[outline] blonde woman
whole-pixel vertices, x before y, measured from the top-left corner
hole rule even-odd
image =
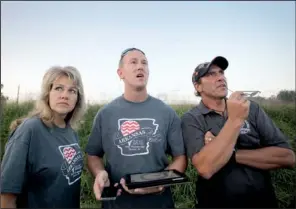
[[[1,167],[1,208],[74,208],[80,208],[80,180],[83,167],[83,157],[82,152],[79,146],[78,134],[74,131],[85,110],[85,103],[83,85],[79,72],[73,67],[53,67],[47,71],[43,78],[40,100],[37,103],[35,110],[24,119],[18,119],[11,124],[11,134],[7,143]]]

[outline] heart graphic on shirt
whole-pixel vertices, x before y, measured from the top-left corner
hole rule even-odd
[[[140,126],[138,122],[134,121],[125,121],[121,126],[120,128],[121,130],[122,135],[125,136],[126,136],[138,130],[140,130]]]
[[[72,147],[66,147],[63,149],[63,153],[64,157],[68,163],[70,163],[76,154],[75,148],[74,150]]]

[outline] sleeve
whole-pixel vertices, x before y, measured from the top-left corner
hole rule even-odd
[[[18,194],[22,192],[22,187],[26,184],[28,173],[28,160],[29,146],[30,140],[32,136],[32,132],[30,128],[29,128],[22,123],[10,136],[7,143],[6,142],[5,151],[1,165],[1,193],[7,193]]]
[[[200,122],[194,117],[189,113],[185,113],[182,117],[182,120],[181,124],[184,141],[187,155],[189,159],[193,159],[192,158],[196,152],[197,153],[201,150],[204,145],[204,137],[205,133]]]
[[[257,130],[258,130],[260,137],[260,141],[263,146],[275,146],[285,148],[292,149],[290,144],[289,143],[288,139],[275,124],[272,120],[258,104],[256,104],[255,108],[257,108],[256,121]]]
[[[102,141],[101,122],[101,112],[99,111],[96,115],[94,119],[90,135],[88,139],[88,142],[86,146],[86,150],[85,150],[88,155],[94,155],[99,157],[103,157],[104,153],[104,151],[102,145]]]
[[[182,133],[181,125],[181,121],[180,119],[174,110],[172,110],[173,114],[172,120],[168,131],[168,144],[169,146],[170,154],[175,157],[178,156],[183,155],[185,154],[185,150],[183,138]]]

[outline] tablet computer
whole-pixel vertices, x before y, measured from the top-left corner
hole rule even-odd
[[[166,170],[158,172],[142,173],[138,173],[126,175],[126,185],[129,189],[142,188],[158,186],[166,186],[189,182],[189,180],[187,176],[183,173],[179,172],[175,170]]]

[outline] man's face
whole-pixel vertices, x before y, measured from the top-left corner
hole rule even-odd
[[[226,79],[224,75],[224,71],[222,69],[215,65],[213,65],[205,76],[202,77],[201,80],[200,84],[196,84],[195,86],[196,88],[200,93],[202,97],[205,96],[217,99],[220,99],[226,97],[228,92],[227,83]]]
[[[140,90],[146,87],[148,81],[149,73],[148,62],[145,55],[140,52],[141,51],[134,50],[126,53],[117,72],[119,76],[125,83],[125,85],[128,85],[138,90]]]

